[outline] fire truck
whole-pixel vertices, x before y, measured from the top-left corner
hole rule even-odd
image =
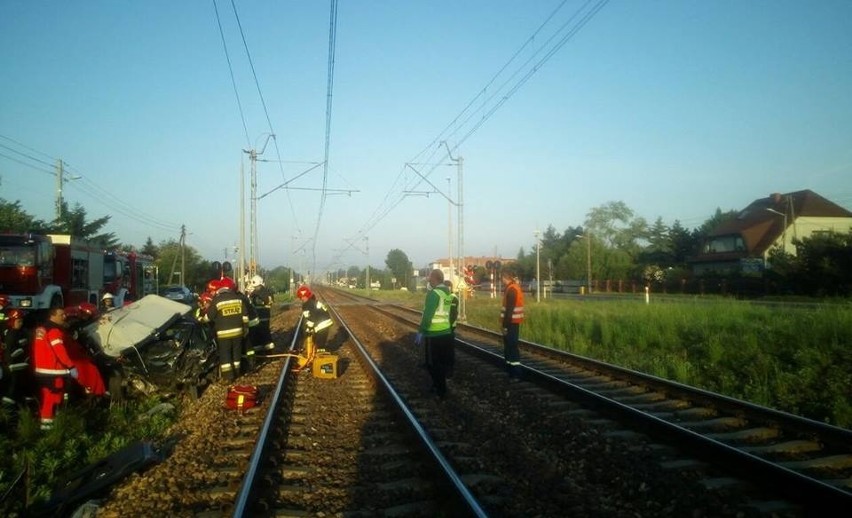
[[[104,292],[112,293],[115,298],[115,307],[121,307],[126,302],[138,300],[146,295],[157,293],[157,278],[153,258],[134,252],[123,252],[118,251],[104,253]]]
[[[28,310],[39,310],[54,307],[66,307],[85,302],[96,304],[104,282],[104,254],[102,249],[69,235],[53,234],[44,235],[26,234],[1,234],[0,239],[0,294],[8,296],[10,307]]]

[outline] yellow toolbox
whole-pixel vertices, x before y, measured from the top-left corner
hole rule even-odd
[[[338,356],[333,354],[325,353],[319,353],[313,361],[312,372],[313,376],[318,378],[335,379],[338,375]]]

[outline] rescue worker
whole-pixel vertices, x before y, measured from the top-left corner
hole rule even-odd
[[[453,346],[450,351],[450,353],[446,367],[446,376],[448,379],[452,377],[454,369],[456,330],[459,308],[459,298],[457,294],[453,292],[453,285],[451,280],[445,280],[444,282],[450,294],[451,302],[449,313],[450,326]]]
[[[240,373],[241,359],[243,341],[249,316],[247,305],[242,295],[237,292],[232,281],[223,283],[224,279],[216,283],[219,287],[211,300],[207,315],[214,329],[219,355],[220,378],[232,382],[236,380]]]
[[[115,303],[115,298],[113,294],[109,292],[105,292],[101,300],[104,313],[105,312],[108,312],[116,308]]]
[[[19,309],[11,309],[6,316],[6,326],[0,358],[3,370],[0,382],[0,395],[3,403],[12,406],[19,406],[24,403],[26,396],[30,392],[29,335],[24,329],[24,311]]]
[[[260,321],[256,310],[249,298],[245,293],[237,289],[235,282],[230,277],[223,277],[220,280],[220,286],[226,286],[240,296],[247,311],[247,315],[244,319],[244,330],[243,337],[240,348],[240,355],[242,360],[240,373],[246,373],[254,370],[255,364],[255,350],[252,344],[252,329],[259,325]]]
[[[48,429],[52,427],[56,411],[56,407],[64,401],[67,388],[66,376],[75,379],[79,376],[78,371],[69,357],[66,348],[66,314],[64,308],[55,307],[48,309],[46,322],[36,328],[33,343],[33,363],[35,379],[39,387],[39,416],[42,429]]]
[[[510,381],[520,381],[521,367],[520,356],[518,344],[519,336],[519,328],[524,318],[524,295],[516,277],[511,270],[504,268],[501,273],[502,282],[505,285],[500,316],[500,324],[504,347],[504,357]]]
[[[249,296],[253,307],[255,308],[259,321],[258,325],[250,328],[250,333],[251,343],[254,351],[261,351],[274,349],[275,345],[272,338],[270,330],[271,307],[273,300],[272,292],[264,284],[263,278],[256,274],[250,281],[251,291]]]
[[[9,306],[9,301],[7,297],[0,295],[0,325],[4,322],[7,317],[5,313],[6,306]]]
[[[213,297],[213,295],[206,291],[199,295],[197,302],[197,306],[194,315],[197,321],[204,323],[210,322],[206,314]]]
[[[79,340],[79,330],[98,318],[98,311],[95,305],[88,303],[83,303],[66,309],[66,323],[67,327],[65,347],[68,355],[78,372],[78,376],[76,380],[76,387],[72,385],[68,388],[80,388],[85,396],[97,397],[106,395],[106,388],[102,374],[90,354]]]
[[[303,324],[305,333],[313,335],[314,344],[317,349],[323,348],[327,342],[328,332],[329,328],[333,325],[333,321],[326,306],[318,300],[308,286],[302,285],[296,290],[296,296],[302,303]]]
[[[450,320],[450,311],[452,304],[452,297],[444,281],[443,271],[434,268],[430,273],[429,280],[429,288],[427,292],[420,324],[415,340],[416,345],[425,345],[428,350],[427,367],[433,382],[432,388],[438,397],[442,399],[446,396],[446,377],[448,365],[452,363],[453,347],[453,338]]]

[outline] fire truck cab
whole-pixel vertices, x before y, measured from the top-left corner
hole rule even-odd
[[[5,234],[0,236],[0,292],[10,299],[10,307],[28,310],[39,310],[54,307],[63,307],[86,302],[97,304],[99,293],[103,285],[104,252],[86,242],[66,235]]]
[[[157,294],[157,278],[153,258],[134,252],[123,252],[118,251],[104,253],[104,291],[114,294],[116,307],[121,307],[127,302],[139,300],[147,294]]]

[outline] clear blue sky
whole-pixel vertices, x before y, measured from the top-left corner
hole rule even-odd
[[[262,147],[270,130],[276,133],[257,166],[258,255],[262,267],[315,262],[317,270],[367,264],[382,267],[389,249],[401,248],[418,267],[448,254],[448,201],[441,195],[404,195],[432,189],[404,164],[411,163],[436,186],[458,201],[456,168],[450,162],[436,140],[445,140],[464,161],[465,254],[515,256],[520,248],[532,249],[535,229],[580,227],[591,208],[621,200],[640,217],[696,228],[718,209],[738,209],[770,193],[809,189],[852,209],[852,2],[845,0],[656,0],[611,0],[581,28],[571,17],[586,3],[570,0],[532,37],[562,1],[342,1],[338,7],[327,187],[322,204],[323,166],[291,182],[290,186],[316,190],[273,190],[325,157],[330,3],[312,0],[235,2],[266,110],[262,106],[230,0],[216,1],[246,123],[244,129],[212,1],[1,1],[0,8],[0,195],[46,221],[53,217],[56,183],[52,165],[60,157],[79,178],[65,183],[65,200],[83,205],[91,218],[112,215],[108,229],[129,245],[178,238],[180,225],[187,225],[187,242],[209,260],[220,260],[240,242],[240,168],[251,169],[243,148]],[[558,49],[562,26],[576,32]],[[454,250],[457,213],[453,210]]]

